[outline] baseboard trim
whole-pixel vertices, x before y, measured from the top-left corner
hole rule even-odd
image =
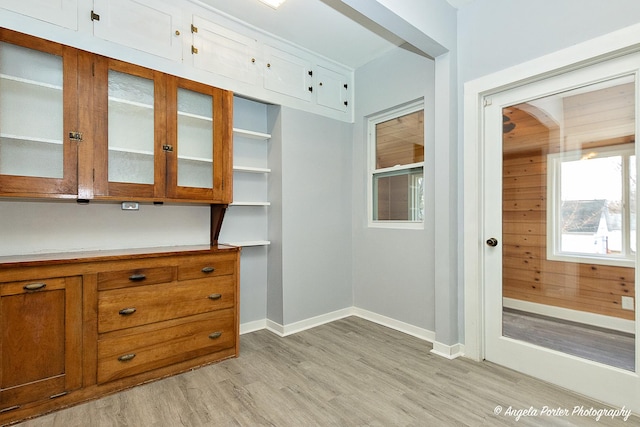
[[[389,328],[396,330],[432,343],[435,341],[435,332],[425,329],[391,318],[366,310],[354,307],[352,309],[352,315],[359,317]]]
[[[351,316],[355,316],[418,338],[433,344],[432,353],[451,360],[464,355],[464,344],[446,345],[435,341],[435,332],[422,328],[385,316],[366,310],[354,307],[350,307],[307,319],[287,325],[282,325],[268,319],[251,322],[241,325],[241,333],[247,333],[262,329],[265,329],[281,337],[284,337]]]
[[[266,318],[261,320],[254,321],[242,323],[240,325],[240,335],[264,329],[267,327],[267,322]]]
[[[452,360],[464,355],[464,345],[459,343],[452,345],[447,345],[437,342],[433,342],[433,348],[430,353]]]
[[[635,322],[633,321],[609,316],[552,306],[509,298],[503,298],[503,307],[532,313],[585,324],[597,327],[609,329],[627,333],[635,334]]]
[[[347,317],[352,315],[352,307],[343,309],[317,316],[293,323],[292,324],[284,325],[279,324],[268,319],[266,321],[266,329],[282,337],[290,335],[328,323]]]

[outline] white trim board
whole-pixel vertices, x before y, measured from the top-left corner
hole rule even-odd
[[[248,333],[263,329],[266,329],[280,337],[284,337],[351,316],[355,316],[389,328],[418,338],[433,344],[432,353],[449,359],[453,359],[464,355],[464,345],[459,343],[452,345],[447,345],[435,341],[435,332],[422,328],[391,318],[366,310],[355,307],[347,308],[324,314],[287,325],[282,325],[268,319],[241,324],[241,333]]]
[[[503,298],[503,307],[555,318],[613,330],[628,333],[635,334],[635,322],[631,320],[622,319],[610,316],[603,315],[541,304],[509,298]]]
[[[240,335],[253,332],[264,329],[267,327],[267,323],[266,319],[262,319],[260,320],[242,323],[240,325]]]
[[[477,361],[484,359],[483,341],[484,325],[483,303],[484,297],[483,271],[484,255],[483,217],[477,213],[483,211],[483,196],[482,192],[483,170],[482,166],[484,143],[482,136],[483,124],[483,103],[486,96],[560,73],[632,52],[640,50],[640,23],[628,27],[506,69],[469,82],[464,84],[464,138],[463,149],[464,157],[463,206],[464,232],[463,236],[464,260],[463,270],[464,282],[465,355]]]

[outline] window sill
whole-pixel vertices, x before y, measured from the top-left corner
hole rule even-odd
[[[599,265],[613,266],[633,268],[635,267],[635,262],[634,260],[619,258],[609,258],[585,255],[563,254],[547,254],[547,259],[550,261],[569,262],[586,264]]]
[[[394,229],[407,229],[424,230],[424,222],[400,221],[370,221],[368,225],[369,228]]]

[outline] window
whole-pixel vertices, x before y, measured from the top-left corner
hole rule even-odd
[[[548,155],[548,196],[549,204],[547,226],[547,254],[549,259],[556,260],[624,266],[633,266],[636,252],[636,157],[634,151],[634,144],[625,144],[610,147]]]
[[[369,118],[369,220],[370,226],[414,228],[422,228],[424,219],[424,109],[423,100]]]

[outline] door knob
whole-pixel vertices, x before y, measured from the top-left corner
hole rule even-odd
[[[493,247],[494,247],[498,245],[498,240],[495,238],[489,238],[486,242],[487,245]]]

